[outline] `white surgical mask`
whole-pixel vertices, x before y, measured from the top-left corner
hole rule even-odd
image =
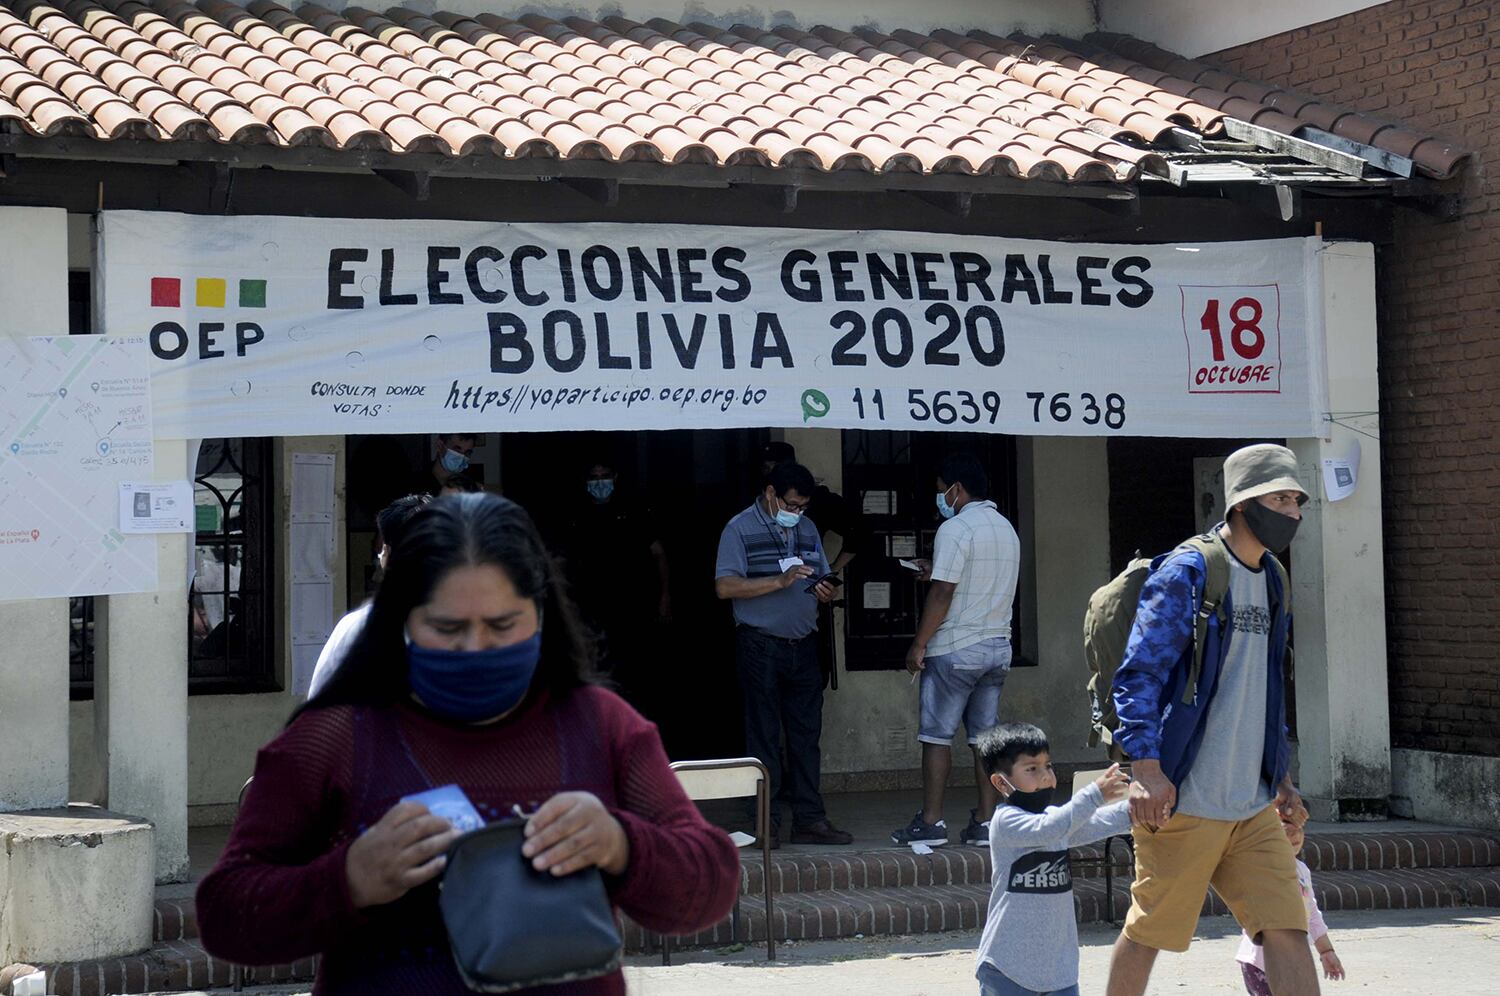
[[[957,510],[949,503],[947,496],[947,491],[936,494],[936,505],[939,512],[943,519],[950,519],[955,515]],[[955,486],[950,486],[949,491]]]

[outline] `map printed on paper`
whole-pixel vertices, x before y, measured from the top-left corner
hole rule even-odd
[[[157,588],[156,537],[125,536],[118,527],[120,482],[151,478],[152,436],[146,343],[142,337],[67,336],[59,337],[0,337],[0,600],[142,592]]]

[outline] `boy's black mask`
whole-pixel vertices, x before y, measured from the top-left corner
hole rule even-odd
[[[1053,790],[1049,788],[1028,792],[1013,790],[1005,800],[1007,804],[1013,805],[1025,811],[1036,814],[1042,814],[1051,803],[1053,795]]]

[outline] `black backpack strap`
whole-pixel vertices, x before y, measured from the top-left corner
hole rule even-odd
[[[1193,648],[1189,679],[1184,688],[1182,702],[1189,705],[1195,702],[1203,664],[1209,621],[1217,617],[1222,630],[1226,617],[1224,601],[1228,591],[1230,570],[1229,552],[1217,530],[1186,540],[1181,547],[1199,553],[1205,564],[1204,589],[1198,610],[1193,619]]]

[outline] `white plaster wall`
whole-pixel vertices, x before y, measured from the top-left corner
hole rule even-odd
[[[67,803],[68,775],[68,619],[66,598],[0,603],[0,707],[0,728],[5,734],[0,751],[0,811],[58,806]],[[0,207],[0,336],[67,334],[67,214],[60,209]]]
[[[1330,424],[1328,439],[1291,440],[1304,484],[1312,492],[1292,552],[1293,610],[1297,631],[1296,687],[1301,786],[1316,819],[1339,818],[1342,800],[1384,800],[1390,792],[1390,741],[1385,624],[1380,445],[1376,420],[1350,415],[1343,420],[1363,427],[1363,434],[1346,425]],[[1331,411],[1345,413],[1378,411],[1374,247],[1361,243],[1329,243],[1319,253]],[[1346,455],[1356,443],[1361,449],[1360,478],[1355,494],[1339,502],[1327,502],[1321,479],[1321,459]]]
[[[81,214],[68,214],[67,219],[67,235],[68,269],[83,271],[92,270],[93,254],[93,216]]]
[[[1391,806],[1393,815],[1445,824],[1500,830],[1500,758],[1398,749],[1392,751],[1392,789]]]
[[[1054,759],[1066,763],[1093,761],[1097,755],[1086,747],[1088,715],[1081,644],[1082,611],[1090,593],[1108,579],[1108,466],[1104,439],[1049,438],[1023,441],[1018,457],[1022,488],[1019,529],[1029,567],[1023,568],[1023,606],[1039,639],[1037,668],[1013,668],[1001,700],[1001,720],[1036,722],[1052,736]],[[917,741],[918,689],[905,672],[840,672],[838,690],[826,692],[822,743],[824,777],[856,773],[901,772],[896,782],[870,782],[887,787],[916,785],[921,755]],[[836,429],[786,430],[782,435],[821,482],[838,492],[841,487],[841,442]],[[954,781],[968,781],[969,757],[963,730],[955,737]]]
[[[187,742],[187,534],[156,535],[158,566],[157,589],[153,592],[109,596],[96,601],[95,674],[95,746],[104,770],[105,805],[114,812],[145,818],[154,824],[157,882],[183,881],[188,871],[186,806]],[[186,442],[178,440],[154,440],[153,480],[165,482],[184,478],[188,471]]]
[[[844,649],[841,635],[836,644],[840,661],[839,688],[825,692],[822,762],[824,776],[885,771],[914,771],[920,766],[920,751],[916,742],[917,692],[905,672],[848,672],[842,670]],[[796,448],[799,462],[807,466],[821,483],[842,494],[842,433],[835,429],[787,429],[779,435]],[[842,610],[835,619],[839,634],[843,632]]]
[[[699,21],[725,27],[743,23],[763,28],[789,24],[806,28],[822,24],[845,28],[866,24],[887,32],[902,28],[924,32],[937,26],[959,31],[981,28],[1005,35],[1019,29],[1033,34],[1051,32],[1079,35],[1092,29],[1094,21],[1091,0],[1056,0],[1046,5],[1019,0],[929,0],[920,4],[902,0],[869,0],[856,4],[832,0],[804,0],[792,9],[775,5],[713,0],[707,3],[675,2],[668,0],[628,0],[622,3],[525,3],[503,0],[410,0],[400,5],[424,13],[441,10],[470,15],[483,12],[509,17],[535,12],[559,19],[575,16],[596,20],[616,14],[642,23],[658,17],[685,24]],[[345,0],[329,5],[335,10],[356,4]]]
[[[1012,670],[1001,703],[1001,720],[1034,722],[1048,733],[1054,762],[1080,763],[1100,760],[1099,751],[1087,747],[1090,714],[1085,687],[1088,675],[1082,651],[1082,620],[1088,597],[1109,579],[1109,480],[1105,438],[1039,437],[1030,440],[1032,510],[1023,539],[1030,533],[1036,580],[1035,610],[1038,639],[1038,667]]]
[[[1255,4],[1205,3],[1200,0],[1099,0],[1099,17],[1102,30],[1131,34],[1188,57],[1197,57],[1331,19],[1380,4],[1355,0],[1268,0]]]

